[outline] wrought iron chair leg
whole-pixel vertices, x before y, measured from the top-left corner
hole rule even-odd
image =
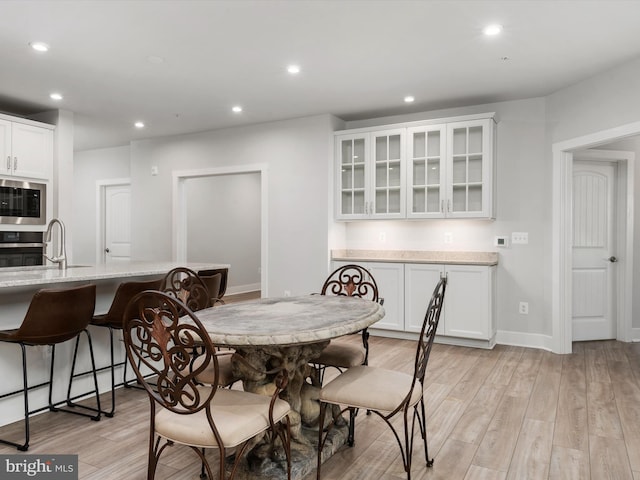
[[[353,447],[355,442],[355,421],[357,413],[357,409],[350,407],[349,410],[349,419],[348,436],[347,443],[349,447]]]
[[[201,479],[207,478],[207,475],[205,469],[205,464],[203,459],[201,462],[201,469],[200,478],[203,478]],[[205,453],[205,449],[203,448],[201,450],[204,457]]]
[[[324,421],[327,404],[321,401],[320,404],[319,422],[318,427],[319,434],[318,441],[317,464],[317,480],[321,479],[322,452],[324,445],[323,439]]]
[[[424,449],[426,464],[427,467],[432,467],[434,462],[434,458],[429,459],[428,448],[427,433],[426,424],[425,407],[423,398],[421,400],[421,420],[420,427],[422,431],[422,435],[424,443]]]

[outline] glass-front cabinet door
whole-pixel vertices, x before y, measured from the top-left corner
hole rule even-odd
[[[492,176],[493,136],[492,119],[451,123],[447,125],[447,192],[446,217],[475,217],[488,218],[492,216]]]
[[[441,218],[445,216],[445,197],[446,193],[445,180],[446,166],[445,168],[446,129],[444,125],[436,125],[421,127],[408,127],[408,155],[407,178],[407,218]]]
[[[404,175],[404,147],[405,129],[387,131],[367,132],[356,134],[336,135],[337,164],[337,182],[339,186],[337,197],[337,211],[336,218],[346,220],[383,218],[403,218],[405,210]]]
[[[373,150],[372,154],[373,166],[372,170],[373,178],[371,213],[373,218],[404,218],[405,206],[404,189],[403,185],[404,177],[404,143],[405,129],[394,130],[371,133]]]
[[[363,134],[343,135],[336,137],[337,159],[337,182],[339,186],[337,202],[337,218],[350,219],[366,218],[367,212],[368,195],[366,191],[368,170],[366,163],[368,158],[369,134],[364,132]]]

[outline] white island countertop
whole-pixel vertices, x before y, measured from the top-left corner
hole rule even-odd
[[[193,263],[159,262],[125,262],[121,263],[102,264],[90,266],[84,265],[71,265],[65,270],[60,270],[57,265],[0,268],[0,288],[5,288],[31,286],[41,286],[45,288],[53,288],[57,285],[73,282],[89,282],[99,280],[158,275],[163,275],[173,268],[180,266],[185,266],[195,271],[218,268],[228,268],[229,264]]]

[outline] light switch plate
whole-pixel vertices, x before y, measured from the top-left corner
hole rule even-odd
[[[512,232],[512,237],[511,239],[513,244],[528,244],[528,232]]]

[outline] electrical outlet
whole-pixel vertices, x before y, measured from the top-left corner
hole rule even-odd
[[[521,314],[525,314],[525,315],[529,313],[529,306],[528,302],[520,302],[519,305],[519,313]]]
[[[291,291],[289,290],[284,290],[284,296],[286,297],[290,297],[291,295]]]
[[[385,243],[386,241],[386,232],[380,232],[379,235],[379,240],[381,243]]]
[[[445,233],[444,234],[444,243],[447,244],[451,244],[453,241],[451,232],[447,232]]]
[[[513,232],[512,235],[512,244],[528,244],[528,232]]]

